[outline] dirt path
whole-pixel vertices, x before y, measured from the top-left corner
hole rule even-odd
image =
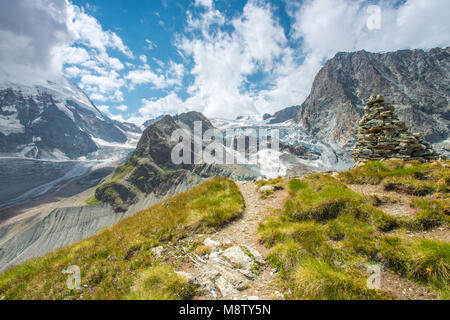
[[[260,244],[257,235],[258,226],[268,215],[273,215],[274,211],[283,207],[287,194],[285,190],[276,191],[266,199],[262,199],[256,185],[252,182],[236,182],[244,198],[246,207],[242,217],[234,221],[219,231],[207,237],[199,235],[204,238],[204,245],[211,247],[212,251],[209,255],[200,256],[194,252],[188,253],[188,263],[184,263],[179,273],[197,283],[202,293],[197,299],[241,299],[258,300],[283,299],[282,289],[277,280],[277,274],[265,260],[268,250]]]

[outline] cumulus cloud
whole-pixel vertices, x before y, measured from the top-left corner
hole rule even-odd
[[[146,48],[147,50],[151,50],[157,46],[150,40],[148,39],[145,40],[146,44]]]
[[[0,2],[0,59],[2,72],[13,80],[36,79],[44,80],[49,79],[55,79],[63,74],[70,78],[78,78],[78,85],[85,90],[92,100],[123,102],[123,94],[120,88],[126,84],[118,72],[125,67],[120,59],[110,55],[110,50],[123,54],[128,59],[133,59],[134,55],[117,34],[108,30],[104,30],[99,22],[80,8],[68,1],[54,0],[17,0]]]
[[[141,62],[146,63],[147,63],[147,56],[145,55],[140,55],[139,58],[141,61]]]
[[[142,99],[139,114],[133,114],[127,120],[137,122],[166,113],[177,113],[194,109],[203,112],[206,116],[231,118],[241,114],[272,113],[284,107],[302,103],[309,93],[314,77],[326,60],[331,58],[339,51],[353,51],[363,49],[376,52],[413,48],[429,48],[450,45],[450,22],[446,13],[450,11],[450,0],[407,0],[394,2],[386,0],[285,0],[292,23],[287,29],[275,14],[276,1],[260,0],[248,0],[239,14],[229,15],[218,10],[213,0],[196,0],[191,3],[198,8],[186,13],[185,28],[172,39],[173,49],[180,54],[183,64],[167,59],[162,61],[148,53],[135,56],[118,34],[103,28],[99,21],[67,0],[17,0],[12,1],[0,1],[0,72],[24,75],[34,72],[46,76],[63,73],[76,81],[92,100],[100,103],[106,114],[119,119],[113,112],[134,112],[124,104],[124,90],[132,90],[140,85],[157,90],[162,97]],[[369,28],[367,23],[371,12],[367,11],[368,5],[379,5],[381,12],[380,28]],[[153,50],[157,45],[147,38],[142,49]],[[111,102],[121,104],[117,107],[104,106]]]
[[[294,52],[290,49],[283,29],[279,22],[273,14],[271,6],[261,1],[250,1],[245,5],[242,15],[228,21],[222,13],[215,9],[211,1],[198,1],[195,3],[205,8],[205,12],[194,18],[189,12],[185,34],[177,39],[177,47],[184,57],[192,59],[193,67],[188,71],[194,76],[194,80],[187,90],[190,96],[185,100],[176,99],[172,96],[170,100],[173,104],[183,105],[184,109],[194,108],[203,112],[208,116],[233,117],[243,113],[250,114],[274,111],[298,101],[299,93],[291,94],[297,90],[293,84],[280,88],[292,80],[292,75],[297,75],[298,66],[294,62]],[[147,111],[153,107],[159,111],[165,109],[159,107],[159,100],[155,100],[150,104],[146,102],[141,111]],[[249,78],[255,74],[261,74],[263,79],[255,85]],[[165,106],[169,96],[161,99]],[[257,86],[264,83],[262,87]]]
[[[295,38],[302,38],[304,42],[303,50],[310,55],[316,55],[321,59],[329,58],[339,51],[352,51],[364,49],[372,52],[389,51],[402,49],[429,48],[449,45],[450,21],[447,14],[450,10],[450,2],[446,0],[409,0],[398,6],[394,3],[382,0],[378,5],[380,9],[381,19],[379,29],[372,29],[368,27],[367,22],[372,13],[368,9],[369,5],[368,1],[334,0],[316,0],[308,1],[293,14],[296,21],[293,26]]]
[[[314,77],[326,60],[331,58],[339,51],[352,51],[364,49],[375,52],[414,48],[429,48],[450,45],[450,22],[446,13],[450,11],[450,1],[407,0],[403,2],[350,0],[307,0],[303,2],[286,0],[293,23],[287,36],[284,29],[273,13],[273,8],[265,1],[249,0],[244,7],[242,14],[230,19],[216,9],[211,0],[196,0],[195,5],[204,8],[203,12],[195,16],[188,11],[185,32],[177,38],[177,48],[182,56],[192,61],[193,67],[186,72],[193,76],[194,80],[187,90],[189,97],[183,101],[173,93],[169,96],[152,100],[150,104],[146,99],[140,113],[150,115],[153,109],[154,115],[173,109],[167,105],[168,101],[182,110],[196,109],[208,116],[231,117],[241,114],[272,112],[287,106],[302,103],[309,93]],[[381,10],[380,28],[369,28],[368,21],[373,11],[368,10],[370,5],[378,5]]]
[[[161,89],[177,85],[180,85],[184,74],[184,65],[175,63],[172,61],[170,61],[169,66],[164,70],[160,70],[160,72],[155,72],[146,62],[138,69],[130,71],[125,77],[126,80],[128,80],[130,89],[134,89],[136,85],[151,84],[154,88]],[[162,67],[165,67],[164,63]]]
[[[115,109],[117,109],[123,112],[127,111],[128,110],[128,106],[124,105],[118,105],[120,106],[116,106]]]
[[[21,74],[25,73],[29,74],[33,71],[43,72],[50,69],[52,73],[57,66],[53,62],[53,53],[55,49],[66,45],[72,41],[74,37],[67,25],[68,14],[67,9],[67,4],[63,1],[45,0],[19,0],[15,1],[0,1],[0,53],[1,67],[4,72],[15,74]]]

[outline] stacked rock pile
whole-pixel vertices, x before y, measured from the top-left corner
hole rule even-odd
[[[371,160],[395,159],[428,161],[436,158],[436,154],[430,145],[423,141],[420,133],[410,133],[404,123],[400,121],[394,112],[394,106],[388,106],[381,95],[376,96],[372,95],[365,109],[365,114],[359,124],[359,128],[357,136],[358,141],[354,148],[353,155],[356,163]]]

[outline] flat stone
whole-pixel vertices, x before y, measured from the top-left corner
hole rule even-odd
[[[221,244],[220,242],[213,240],[208,237],[208,238],[205,239],[203,243],[205,246],[209,246],[215,248],[220,246]]]
[[[252,267],[254,262],[252,258],[244,252],[242,248],[238,246],[234,246],[229,248],[224,251],[223,255],[232,265],[236,267],[240,267],[240,269],[246,269],[248,270]]]
[[[244,245],[245,248],[250,252],[253,257],[254,260],[260,264],[264,264],[265,262],[264,258],[263,257],[260,252],[256,249],[248,245]]]
[[[235,294],[239,292],[236,288],[222,276],[220,276],[215,282],[216,287],[218,288],[220,292],[223,297],[229,296]]]
[[[270,185],[264,185],[266,186],[262,186],[261,189],[260,187],[258,191],[262,193],[264,192],[273,191],[276,189],[272,186]]]
[[[155,247],[150,250],[154,253],[155,253],[156,257],[159,258],[162,256],[162,253],[164,249],[162,246],[157,246],[159,247]]]

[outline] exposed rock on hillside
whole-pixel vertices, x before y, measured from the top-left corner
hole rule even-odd
[[[359,123],[360,127],[357,135],[358,141],[353,152],[354,157],[356,162],[369,160],[392,159],[413,160],[411,159],[428,160],[435,158],[435,153],[429,144],[422,141],[420,133],[409,133],[404,123],[400,121],[394,113],[394,106],[387,106],[382,95],[376,96],[372,95],[365,109],[365,115]]]
[[[273,114],[274,115],[266,114],[264,115],[263,120],[269,120],[268,123],[271,124],[281,123],[294,118],[298,112],[300,108],[300,106],[293,106],[281,110]]]
[[[403,50],[395,52],[381,53],[371,53],[364,51],[349,53],[338,53],[333,59],[329,60],[316,76],[309,96],[301,106],[295,119],[312,134],[325,142],[351,150],[356,140],[355,134],[356,124],[362,116],[364,111],[365,100],[374,92],[382,93],[395,107],[401,121],[423,135],[424,140],[430,143],[442,143],[439,147],[445,147],[445,142],[448,138],[450,125],[450,108],[449,104],[450,90],[450,47],[443,49],[438,48],[427,51],[421,50]]]

